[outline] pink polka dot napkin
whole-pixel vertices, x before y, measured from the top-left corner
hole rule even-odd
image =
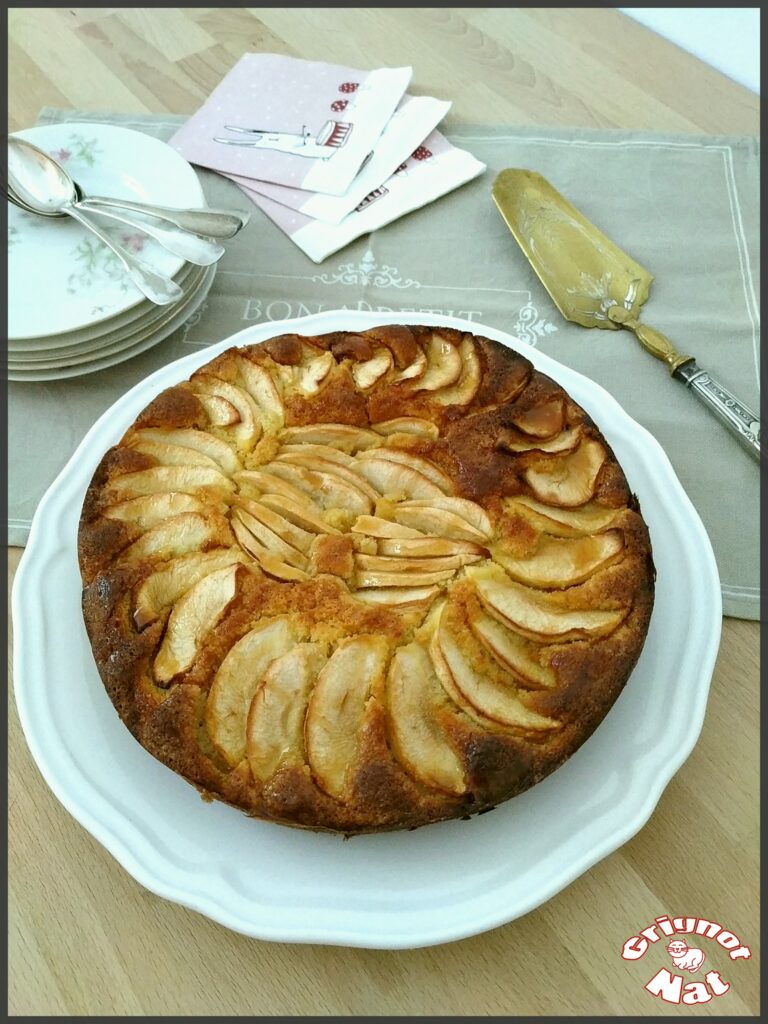
[[[221,172],[333,196],[343,195],[360,171],[404,95],[412,74],[410,67],[366,71],[272,54],[245,54],[214,90],[206,102],[169,141],[188,161]]]
[[[428,97],[405,96],[377,141],[370,157],[344,194],[335,196],[270,183],[239,175],[228,175],[237,183],[302,214],[332,224],[338,224],[399,167],[437,126],[450,109],[451,103]]]
[[[442,196],[484,172],[487,167],[468,152],[454,146],[437,131],[433,131],[395,171],[389,178],[365,197],[352,212],[337,224],[330,224],[307,216],[249,188],[238,181],[240,187],[270,219],[288,235],[315,263],[341,249],[357,237],[379,228],[404,215]]]

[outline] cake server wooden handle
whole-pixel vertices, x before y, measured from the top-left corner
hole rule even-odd
[[[691,360],[674,371],[673,376],[683,381],[709,409],[734,435],[753,457],[760,460],[760,422],[758,416],[708,373],[700,368],[695,361]]]

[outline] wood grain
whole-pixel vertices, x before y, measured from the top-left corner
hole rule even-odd
[[[256,942],[145,892],[68,814],[46,787],[27,749],[9,689],[9,825],[10,829],[9,1012],[16,1015],[572,1015],[679,1015],[688,1009],[660,1003],[642,989],[653,970],[620,958],[622,942],[659,915],[701,915],[723,922],[753,948],[753,959],[731,963],[719,950],[710,959],[732,985],[728,994],[695,1009],[706,1016],[758,1014],[758,627],[755,623],[727,619],[701,738],[690,758],[669,784],[649,822],[637,836],[537,911],[485,935],[432,949],[386,952]],[[721,133],[758,133],[759,98],[612,9],[435,8],[365,9],[196,8],[192,9],[11,9],[10,14],[10,129],[29,127],[43,104],[127,112],[191,113],[244,51],[272,51],[364,67],[413,64],[414,92],[453,99],[452,122],[565,125]],[[9,586],[21,553],[9,550]]]

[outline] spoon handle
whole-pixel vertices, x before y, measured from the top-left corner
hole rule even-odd
[[[84,200],[73,205],[78,209],[97,214],[128,225],[153,238],[170,252],[191,263],[201,266],[208,266],[219,260],[226,250],[219,244],[186,231],[175,228],[167,228],[141,220],[129,213],[102,207]]]
[[[94,234],[114,252],[133,281],[143,294],[154,303],[161,306],[177,302],[185,293],[172,279],[154,270],[112,239],[101,229],[89,215],[71,204],[66,204],[62,209]]]
[[[249,213],[236,213],[220,210],[186,210],[103,197],[88,196],[87,201],[91,206],[111,207],[124,209],[158,218],[169,222],[182,229],[206,236],[220,238],[231,238],[248,222]]]

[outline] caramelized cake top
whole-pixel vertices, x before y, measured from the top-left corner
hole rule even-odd
[[[265,819],[350,833],[410,827],[487,808],[526,789],[562,763],[594,730],[618,695],[642,649],[653,601],[653,568],[647,530],[620,466],[598,428],[562,388],[513,351],[482,337],[443,328],[393,326],[310,337],[287,335],[224,353],[152,401],[96,470],[83,507],[79,539],[85,619],[99,671],[121,717],[146,748],[201,789]]]

